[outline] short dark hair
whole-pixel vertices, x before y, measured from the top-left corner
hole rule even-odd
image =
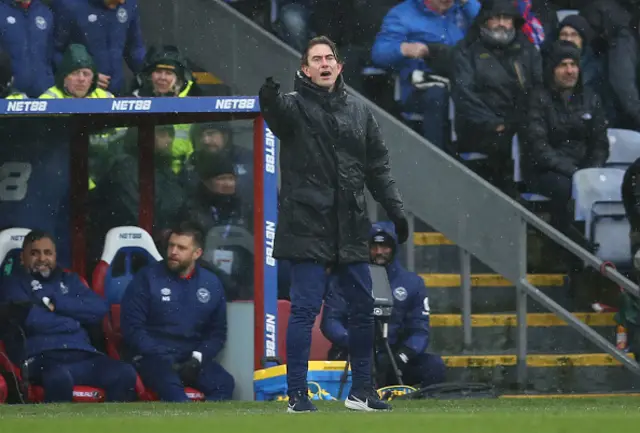
[[[49,239],[55,246],[56,244],[54,239],[52,235],[47,232],[43,230],[38,229],[34,229],[29,232],[23,239],[22,250],[29,246],[36,241],[43,239]]]
[[[307,47],[301,58],[301,65],[308,65],[308,56],[310,49],[317,45],[328,45],[339,64],[341,60],[338,54],[336,44],[332,40],[325,36],[318,36],[313,38],[308,42]]]
[[[204,248],[204,231],[200,224],[199,224],[194,221],[181,221],[175,225],[171,228],[170,235],[174,234],[181,236],[191,236],[193,239],[195,245],[199,248]]]

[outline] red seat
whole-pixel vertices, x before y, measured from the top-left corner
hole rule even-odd
[[[312,341],[310,353],[310,360],[327,360],[329,350],[331,347],[331,342],[325,338],[320,329],[323,309],[322,309],[316,318],[312,330]],[[278,300],[278,355],[282,362],[286,364],[287,360],[286,353],[286,335],[291,308],[290,302],[286,300]]]

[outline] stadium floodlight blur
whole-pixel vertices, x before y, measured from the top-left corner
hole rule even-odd
[[[253,187],[254,293],[255,344],[253,353],[257,369],[263,356],[276,356],[277,328],[277,264],[271,255],[277,217],[277,140],[260,115],[258,98],[251,96],[217,97],[122,99],[86,99],[81,102],[71,99],[49,100],[0,100],[0,126],[5,140],[0,156],[0,229],[15,226],[23,227],[33,220],[43,228],[56,233],[64,232],[71,249],[68,253],[70,269],[85,277],[87,256],[87,212],[89,167],[88,162],[89,136],[109,128],[122,127],[138,127],[138,168],[139,206],[138,225],[150,233],[154,222],[154,194],[161,191],[154,191],[154,135],[156,126],[218,121],[253,120]],[[53,193],[47,189],[55,184],[62,185]],[[37,164],[30,161],[36,155]]]

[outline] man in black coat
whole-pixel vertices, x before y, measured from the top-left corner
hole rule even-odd
[[[364,190],[366,185],[376,200],[381,203],[390,219],[395,223],[400,243],[405,242],[409,233],[401,199],[391,175],[388,153],[373,115],[364,104],[347,94],[341,74],[342,68],[334,43],[325,36],[311,39],[301,61],[301,69],[295,77],[295,92],[284,94],[279,93],[279,84],[268,78],[259,93],[262,113],[272,131],[280,140],[281,181],[279,218],[275,241],[274,257],[292,261],[291,280],[291,311],[287,334],[287,375],[290,412],[309,412],[317,410],[307,397],[307,372],[313,323],[320,310],[329,272],[337,273],[349,307],[349,350],[353,375],[352,389],[344,405],[350,409],[368,411],[390,409],[387,404],[380,401],[372,385],[371,371],[373,332],[373,308],[372,283],[368,265],[369,257],[368,243],[371,224],[367,216]]]
[[[535,47],[520,30],[524,22],[514,2],[509,0],[485,0],[475,22],[463,40],[454,49],[453,60],[454,70],[453,74],[452,95],[455,106],[455,121],[458,138],[457,153],[475,152],[485,154],[487,158],[471,167],[488,181],[504,190],[510,188],[513,169],[511,153],[513,136],[520,131],[526,118],[528,93],[534,88],[542,84],[542,68],[540,55]]]
[[[529,110],[529,122],[522,142],[523,152],[522,163],[525,180],[531,191],[548,196],[554,206],[552,223],[562,230],[566,230],[571,222],[571,214],[568,207],[572,192],[572,175],[580,169],[603,166],[608,157],[609,147],[605,115],[600,98],[592,89],[583,87],[580,75],[581,50],[572,42],[560,40],[553,44],[545,58],[545,86],[532,92]]]

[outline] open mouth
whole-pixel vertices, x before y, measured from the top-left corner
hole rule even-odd
[[[320,76],[323,77],[329,77],[331,76],[331,72],[329,71],[325,71],[321,72]]]

